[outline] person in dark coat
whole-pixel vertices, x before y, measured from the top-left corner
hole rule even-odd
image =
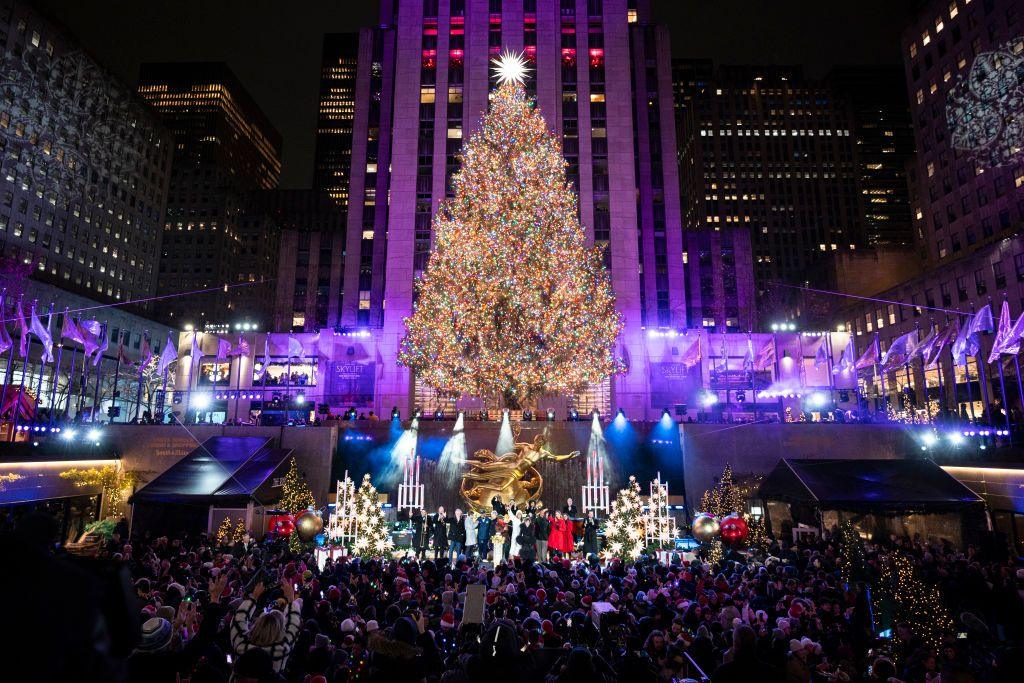
[[[574,503],[572,498],[567,498],[566,504],[563,509],[563,514],[572,519],[578,518],[578,507]]]
[[[584,523],[583,530],[583,554],[585,558],[600,553],[600,546],[598,536],[599,523],[593,510],[588,510]]]
[[[502,499],[500,495],[495,495],[491,501],[492,509],[497,512],[499,517],[504,517],[508,510]]]
[[[443,506],[440,506],[437,513],[430,518],[428,535],[433,540],[434,560],[439,559],[447,553],[449,545],[447,529],[447,517]]]
[[[551,525],[545,509],[540,509],[533,522],[535,530],[536,541],[537,559],[540,562],[548,562],[548,542],[551,530]]]
[[[422,559],[425,555],[428,538],[426,526],[428,515],[424,509],[420,509],[410,517],[412,528],[412,547],[416,553],[416,557]]]
[[[520,556],[525,563],[529,564],[534,562],[536,558],[536,541],[535,530],[530,516],[525,516],[522,522],[517,540],[520,546]]]
[[[455,509],[454,516],[446,519],[448,526],[447,538],[449,543],[447,550],[448,554],[449,563],[453,565],[456,559],[464,552],[466,539],[466,533],[465,522],[461,509]]]
[[[491,515],[480,514],[478,518],[477,523],[477,546],[479,554],[482,559],[486,559],[487,553],[490,546],[490,538],[493,532],[493,527]]]

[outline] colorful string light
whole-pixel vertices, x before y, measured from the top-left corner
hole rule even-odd
[[[461,171],[454,177],[454,198],[442,205],[432,221],[436,245],[418,285],[415,313],[405,320],[408,332],[400,347],[399,362],[413,369],[430,387],[452,395],[470,394],[512,409],[532,408],[539,395],[578,391],[622,369],[612,349],[623,326],[599,248],[586,246],[584,232],[577,218],[577,198],[566,178],[560,140],[552,134],[518,79],[510,79],[497,90],[479,131],[464,143]]]

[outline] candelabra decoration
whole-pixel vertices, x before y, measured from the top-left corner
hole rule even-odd
[[[610,491],[605,475],[604,460],[595,448],[587,457],[586,469],[587,475],[586,484],[582,486],[582,498],[583,512],[594,509],[596,513],[607,513],[610,505]]]
[[[668,483],[662,481],[659,471],[656,480],[651,481],[649,485],[649,505],[645,520],[645,537],[648,547],[664,548],[669,546],[676,537],[676,523],[674,518],[669,515],[668,506]]]
[[[398,488],[398,499],[397,512],[407,509],[414,512],[423,509],[425,488],[421,481],[421,458],[415,454],[411,454],[403,459],[403,479]]]
[[[354,543],[356,537],[355,486],[346,469],[343,479],[336,482],[336,494],[334,511],[329,515],[327,536],[331,544],[343,549]]]

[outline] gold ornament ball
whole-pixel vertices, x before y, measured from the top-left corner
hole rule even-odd
[[[320,516],[313,512],[308,510],[301,513],[295,517],[295,531],[302,542],[311,542],[323,530],[323,521]]]
[[[694,518],[692,525],[692,534],[695,540],[701,543],[705,543],[710,541],[719,535],[720,531],[720,526],[718,521],[713,515],[706,513],[698,513]]]

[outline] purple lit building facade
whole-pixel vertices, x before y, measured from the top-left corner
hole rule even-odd
[[[581,221],[591,239],[605,248],[605,259],[626,325],[619,348],[629,370],[583,396],[562,398],[552,406],[562,411],[570,402],[580,408],[622,409],[638,417],[649,412],[647,330],[687,326],[669,39],[666,28],[653,24],[648,0],[401,0],[382,3],[380,26],[362,30],[359,37],[343,288],[336,329],[340,333],[370,330],[380,368],[376,402],[384,408],[432,404],[432,394],[395,361],[413,303],[414,282],[427,263],[432,243],[431,218],[450,191],[461,143],[478,126],[494,84],[490,60],[505,49],[525,53],[534,69],[526,85],[554,132],[562,137],[569,175],[578,190]]]
[[[917,153],[908,170],[913,235],[921,261],[922,274],[876,294],[877,298],[905,304],[862,302],[835,316],[835,322],[851,330],[860,351],[877,333],[883,350],[896,338],[917,328],[922,338],[932,327],[943,327],[990,303],[997,318],[1004,296],[1015,318],[1024,308],[1024,141],[1019,124],[1024,112],[1008,93],[1024,86],[1019,75],[1024,58],[1024,10],[1016,0],[935,0],[924,5],[904,34],[902,47]],[[909,372],[889,373],[886,384],[891,404],[900,404],[899,396],[914,395],[919,410],[936,409],[943,407],[972,418],[1004,402],[996,363],[985,363],[994,335],[983,335],[979,358],[969,358],[967,366],[954,368],[946,352],[938,369],[924,370],[915,362]],[[1005,367],[1006,403],[1017,409],[1023,404],[1017,388],[1014,362]],[[864,377],[861,381],[869,393],[879,392],[880,382]]]

